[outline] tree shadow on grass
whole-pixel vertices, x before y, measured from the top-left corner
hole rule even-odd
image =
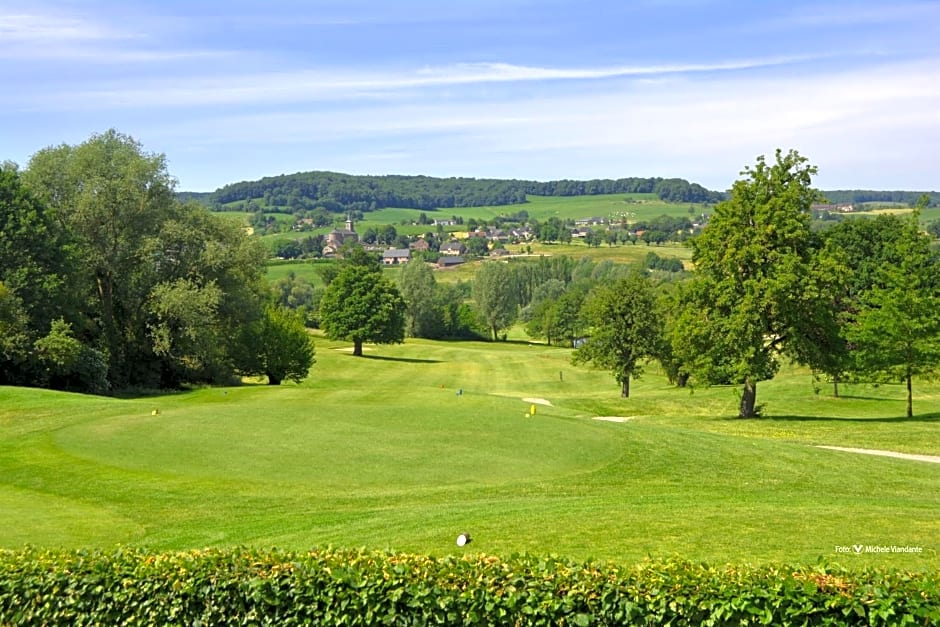
[[[364,355],[359,358],[365,359],[409,363],[415,363],[419,364],[423,363],[430,364],[442,363],[441,360],[415,358],[397,357],[374,355]]]
[[[749,419],[744,419],[737,417],[728,417],[727,421],[737,421],[746,420],[756,422],[773,422],[777,421],[786,422],[846,422],[869,423],[906,423],[929,422],[940,422],[940,411],[918,415],[916,414],[912,417],[903,416],[891,417],[874,417],[870,418],[856,417],[818,416],[778,415],[772,415]]]

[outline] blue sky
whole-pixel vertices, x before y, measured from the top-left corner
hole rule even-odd
[[[539,179],[648,176],[681,177],[724,191],[758,155],[795,147],[819,167],[818,188],[940,190],[940,2],[898,0],[894,2],[649,0],[629,1],[476,0],[198,1],[127,2],[0,0],[0,158],[26,165],[31,155],[45,146],[80,142],[111,127],[138,139],[149,152],[165,153],[182,190],[210,191],[227,183],[298,171],[329,170],[361,174],[409,174]]]

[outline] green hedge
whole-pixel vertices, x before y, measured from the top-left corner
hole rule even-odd
[[[305,553],[232,549],[163,553],[123,550],[111,553],[83,551],[26,551],[0,551],[0,625],[176,625],[322,624],[327,625],[591,625],[657,624],[690,625],[760,624],[789,625],[940,625],[940,574],[876,569],[853,571],[821,565],[797,568],[736,566],[714,567],[677,560],[644,562],[630,567],[523,555],[502,559],[483,555],[439,558],[358,550],[317,550]]]

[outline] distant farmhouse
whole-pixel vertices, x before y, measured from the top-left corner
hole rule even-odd
[[[465,254],[467,251],[466,247],[460,242],[449,242],[440,246],[440,250],[439,251],[442,256],[459,256]]]
[[[419,252],[426,252],[430,250],[430,246],[426,240],[420,237],[419,239],[409,244],[410,249]]]
[[[383,265],[395,265],[407,263],[410,259],[410,249],[399,249],[393,248],[385,251],[382,256]]]

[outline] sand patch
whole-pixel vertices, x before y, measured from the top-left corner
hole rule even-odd
[[[940,463],[940,456],[934,455],[911,454],[885,450],[846,447],[818,445],[817,448],[820,448],[845,452],[882,456],[933,463]]]
[[[552,406],[551,402],[545,399],[539,398],[522,398],[521,401],[528,403],[541,405],[548,406]]]
[[[635,416],[598,416],[592,418],[595,420],[611,422],[622,423],[632,420]]]

